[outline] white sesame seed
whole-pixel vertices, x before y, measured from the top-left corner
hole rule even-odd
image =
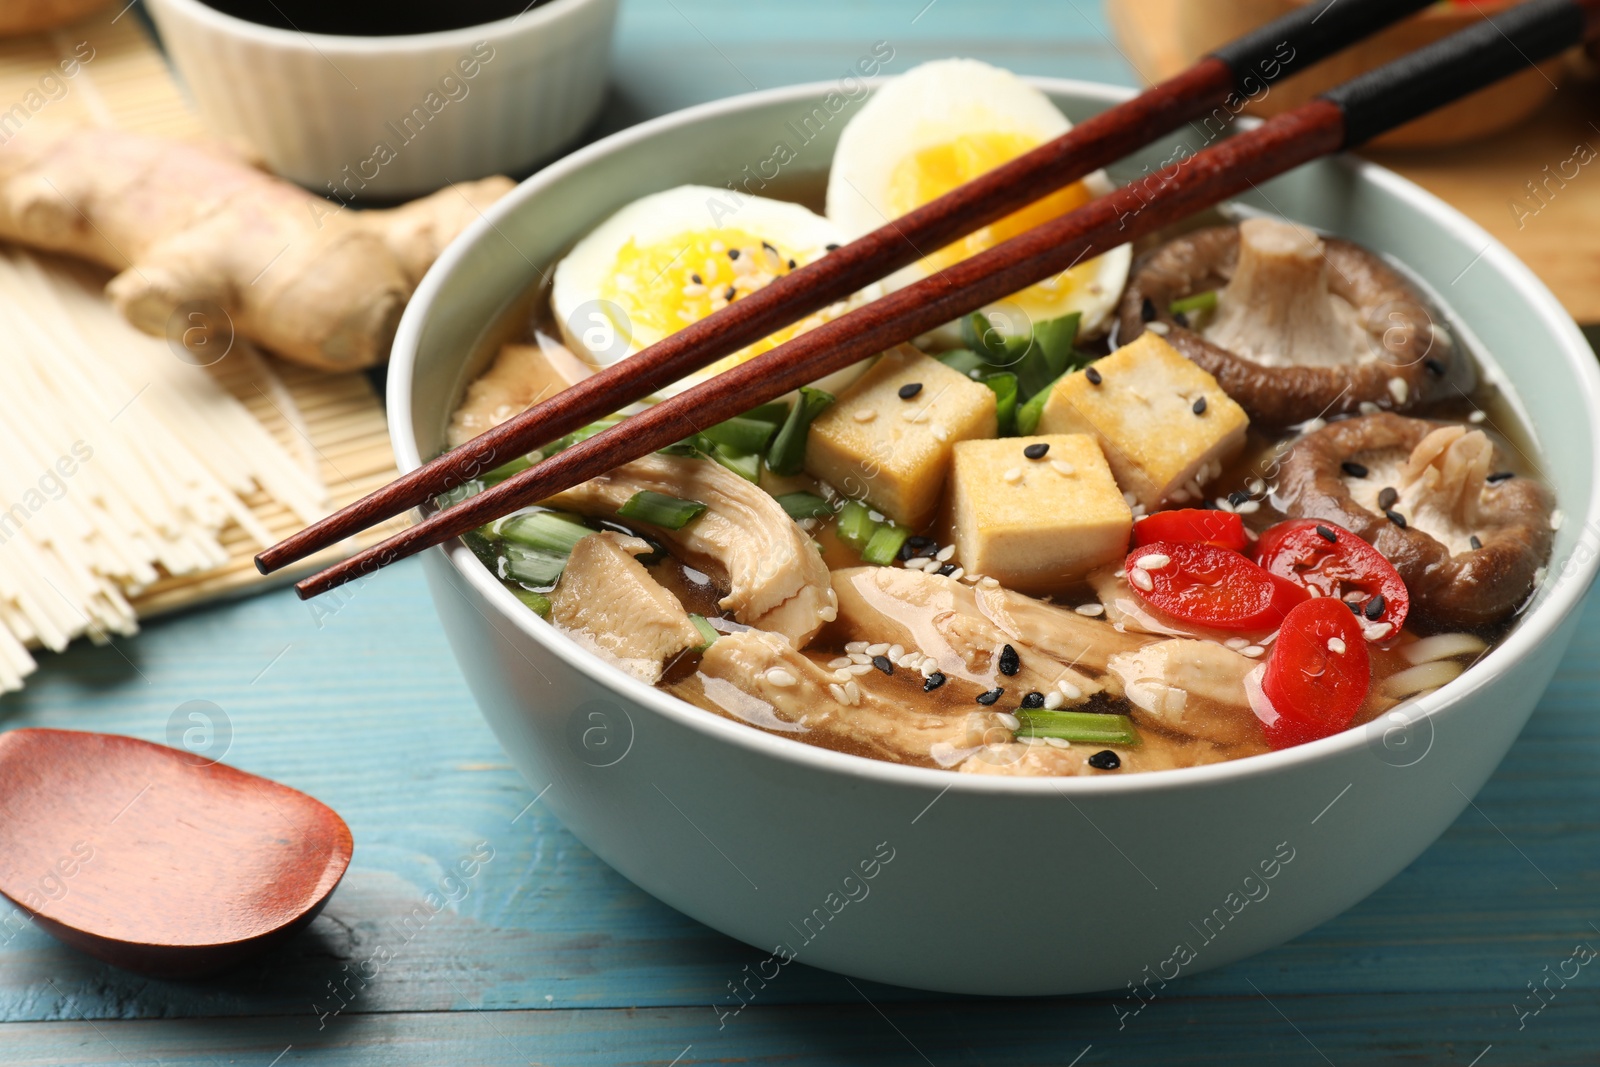
[[[930,676],[938,671],[938,666],[937,662],[932,656],[928,656],[923,660],[918,668],[919,671],[925,678]]]
[[[1048,710],[1052,710],[1059,709],[1064,703],[1064,696],[1059,692],[1053,691],[1045,695],[1043,707]]]
[[[981,588],[989,589],[998,588],[1000,585],[999,581],[991,577],[984,576],[979,579],[978,584]]]
[[[918,408],[912,407],[903,411],[901,416],[904,421],[911,422],[917,422],[921,412]]]
[[[1533,577],[1533,583],[1535,587],[1541,586],[1544,582],[1547,575],[1547,567],[1540,567],[1535,570]]]
[[[1018,466],[1004,471],[1003,478],[1007,483],[1016,484],[1021,482],[1023,478],[1023,471]]]
[[[1347,651],[1345,641],[1337,637],[1328,638],[1327,645],[1328,651],[1337,655],[1342,655]]]
[[[1149,571],[1161,569],[1169,565],[1171,561],[1169,556],[1159,553],[1152,553],[1140,557],[1135,563],[1136,567]]]
[[[1564,514],[1560,509],[1556,509],[1551,514],[1549,522],[1552,531],[1558,531],[1561,527],[1564,521]]]
[[[1007,712],[999,712],[996,716],[998,721],[1009,729],[1014,731],[1020,728],[1021,724],[1019,719],[1015,716]]]
[[[1077,614],[1089,617],[1096,617],[1104,614],[1104,607],[1098,603],[1088,603],[1078,606],[1074,609]]]
[[[887,642],[879,642],[867,646],[865,650],[866,655],[870,657],[882,655],[887,652],[890,646]]]
[[[1255,500],[1250,500],[1241,504],[1235,509],[1238,514],[1252,514],[1258,512],[1260,507],[1260,502]]]
[[[850,666],[853,661],[847,656],[841,656],[830,661],[827,665],[830,669],[836,670]]]
[[[844,691],[849,699],[849,703],[854,705],[859,703],[861,696],[861,692],[857,682],[853,680],[844,685]]]
[[[1409,394],[1409,388],[1407,383],[1404,379],[1397,377],[1389,378],[1387,385],[1389,393],[1397,405],[1405,404]]]
[[[862,423],[867,423],[876,419],[877,415],[877,410],[872,408],[860,408],[853,412],[852,418],[856,421]]]
[[[943,547],[937,552],[934,558],[941,563],[949,561],[954,556],[956,549],[956,545],[952,544]]]
[[[865,664],[856,664],[849,668],[849,673],[855,676],[863,675],[875,669],[874,664],[869,663]]]
[[[771,684],[780,688],[793,687],[797,682],[796,676],[786,669],[781,667],[772,667],[765,673],[766,680]]]
[[[705,295],[708,291],[706,286],[702,284],[687,284],[682,289],[682,294],[691,297]]]
[[[868,643],[864,641],[851,641],[844,646],[846,653],[862,653],[868,647]]]
[[[1376,403],[1369,401],[1363,401],[1358,406],[1358,410],[1361,415],[1369,415],[1377,413],[1380,409]]]
[[[1247,481],[1247,487],[1252,494],[1259,495],[1266,489],[1266,484],[1262,479],[1253,477]]]
[[[1046,745],[1056,748],[1065,749],[1069,749],[1071,746],[1069,742],[1059,737],[1046,737],[1042,739]]]
[[[902,645],[895,643],[890,646],[884,654],[892,661],[897,661],[905,655],[905,650]]]
[[[835,683],[830,683],[828,689],[831,696],[840,703],[849,703],[844,689],[839,685]]]
[[[818,618],[825,622],[831,622],[837,620],[838,611],[836,607],[829,605],[818,610]]]
[[[1179,488],[1172,491],[1169,495],[1169,499],[1172,503],[1176,503],[1180,504],[1189,502],[1191,496],[1188,490],[1184,488]]]
[[[1135,588],[1147,592],[1153,590],[1153,581],[1148,572],[1141,568],[1135,567],[1128,572],[1128,579]]]
[[[1124,491],[1122,495],[1124,500],[1130,507],[1138,503],[1137,497],[1132,492]]]
[[[920,665],[922,658],[922,654],[917,651],[913,651],[907,653],[895,660],[895,666],[911,669],[915,669]]]
[[[1057,459],[1051,461],[1051,467],[1059,474],[1063,476],[1072,476],[1075,472],[1075,467],[1070,463],[1066,461]]]
[[[941,443],[948,442],[950,435],[949,431],[943,424],[935,424],[931,430],[932,436]]]
[[[1363,636],[1369,641],[1380,641],[1389,636],[1393,628],[1391,623],[1386,622],[1367,625],[1363,627]]]
[[[1240,637],[1233,637],[1228,639],[1224,642],[1226,647],[1236,651],[1245,647],[1251,643],[1248,640]]]
[[[1216,509],[1229,513],[1235,513],[1235,506],[1225,497],[1218,497],[1213,501]]]
[[[847,682],[853,678],[850,669],[846,668],[835,671],[832,676],[835,680],[841,683]]]
[[[1249,658],[1258,658],[1265,653],[1265,649],[1261,645],[1251,644],[1239,650],[1240,654]]]
[[[872,657],[864,652],[852,652],[847,655],[853,664],[870,664]]]
[[[1476,424],[1480,424],[1486,421],[1487,417],[1486,413],[1481,410],[1475,410],[1468,415],[1468,421]]]
[[[1151,332],[1160,336],[1164,336],[1168,335],[1170,328],[1166,323],[1158,321],[1153,321],[1146,324],[1146,328]]]
[[[924,570],[930,561],[921,557],[913,557],[903,561],[902,566],[907,569],[920,570]]]
[[[1082,699],[1082,691],[1073,683],[1065,679],[1059,679],[1056,684],[1057,689],[1064,698],[1072,700]]]
[[[958,580],[962,578],[965,573],[964,569],[959,566],[947,576],[953,580]]]

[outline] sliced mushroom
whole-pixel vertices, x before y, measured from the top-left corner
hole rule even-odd
[[[1217,378],[1222,388],[1258,423],[1276,428],[1358,410],[1365,403],[1399,411],[1471,387],[1471,361],[1457,349],[1422,293],[1382,259],[1350,241],[1320,237],[1304,227],[1271,218],[1251,218],[1237,225],[1202,229],[1177,238],[1143,256],[1133,269],[1120,309],[1120,342],[1127,343],[1153,324],[1183,354]],[[1208,291],[1217,291],[1217,307],[1202,326],[1172,312],[1172,302]]]
[[[1152,723],[1174,733],[1226,745],[1255,745],[1265,749],[1261,726],[1250,707],[1243,679],[1257,666],[1257,662],[1212,641],[1173,638],[1111,658],[1108,670],[1120,679],[1136,720]]]
[[[704,640],[675,595],[655,582],[635,557],[653,551],[643,539],[606,531],[583,537],[574,547],[561,578],[551,596],[551,620],[578,642],[646,683],[655,685],[667,664]]]
[[[1498,622],[1511,614],[1533,589],[1536,572],[1546,563],[1551,547],[1553,498],[1547,489],[1533,478],[1496,476],[1502,467],[1496,448],[1481,430],[1382,413],[1330,424],[1300,439],[1284,465],[1278,491],[1288,515],[1329,520],[1366,539],[1396,566],[1412,597],[1412,617],[1425,625],[1442,628],[1474,628]]]
[[[669,545],[674,553],[697,567],[719,569],[727,574],[730,590],[719,605],[747,625],[783,634],[801,649],[836,612],[828,570],[814,544],[768,493],[717,463],[696,458],[651,454],[559,494],[547,503],[577,513],[611,517],[637,493],[644,490],[707,504],[707,511],[677,531],[650,526],[649,533]]]
[[[1000,713],[973,706],[947,715],[915,711],[903,697],[855,684],[853,690],[774,633],[752,630],[720,637],[706,652],[695,675],[671,687],[676,694],[694,704],[771,730],[804,735],[812,743],[880,759],[925,764],[948,762],[955,753],[1011,741],[1013,734]]]

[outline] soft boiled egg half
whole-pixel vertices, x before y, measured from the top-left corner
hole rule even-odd
[[[1067,131],[1072,125],[1044,94],[1007,71],[971,59],[947,59],[922,64],[879,88],[843,130],[834,156],[826,198],[827,215],[852,240]],[[1006,334],[1027,334],[1029,324],[1080,312],[1079,334],[1092,336],[1105,332],[1128,273],[1132,251],[1127,244],[1042,281],[990,308],[992,324]],[[1111,190],[1110,180],[1098,172],[924,257],[885,280],[889,288],[898,289],[1070,211]]]
[[[844,241],[837,225],[798,204],[745,195],[706,186],[681,186],[628,203],[579,242],[555,269],[550,303],[567,345],[598,368],[612,365],[822,256]],[[659,391],[661,396],[673,395],[842,314],[878,293],[876,287],[849,300],[831,305]],[[823,378],[820,386],[833,392],[850,383],[857,370]]]

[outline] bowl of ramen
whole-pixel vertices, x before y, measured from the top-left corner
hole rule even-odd
[[[1118,248],[947,327],[582,485],[425,555],[434,601],[469,685],[506,751],[548,806],[598,855],[653,896],[771,956],[733,984],[718,1013],[736,1011],[793,960],[875,980],[955,992],[1027,995],[1130,988],[1130,1012],[1170,980],[1279,944],[1349,907],[1405,867],[1449,825],[1501,760],[1555,670],[1595,571],[1597,375],[1591,350],[1549,292],[1499,244],[1443,203],[1379,167],[1346,157],[1311,164],[1137,246]],[[836,83],[759,92],[660,118],[587,147],[525,182],[443,255],[400,324],[389,381],[392,434],[403,469],[421,462],[1127,96],[1110,86],[1019,77],[967,60],[943,61],[870,84],[881,56]],[[673,391],[1130,179],[1174,155],[1178,134],[696,375]],[[521,470],[538,457],[505,457],[439,506]]]

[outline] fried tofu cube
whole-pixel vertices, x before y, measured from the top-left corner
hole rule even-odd
[[[1188,360],[1156,333],[1149,331],[1087,368],[1060,379],[1045,404],[1037,429],[1044,434],[1089,433],[1097,439],[1120,487],[1151,512],[1178,493],[1178,503],[1189,497],[1188,483],[1207,480],[1243,448],[1248,418],[1242,408],[1225,394],[1213,376]]]
[[[1038,593],[1058,592],[1082,581],[1092,569],[1125,556],[1134,518],[1095,439],[1088,434],[1048,434],[1030,437],[964,441],[954,447],[951,499],[957,562],[969,573],[981,573],[1019,591]],[[1048,447],[1035,459],[1024,450],[1039,453],[1041,444]]]
[[[864,499],[898,524],[920,529],[935,515],[948,472],[954,444],[967,440],[997,436],[996,394],[988,387],[905,345],[885,354],[810,426],[805,459],[805,470],[854,499]]]

